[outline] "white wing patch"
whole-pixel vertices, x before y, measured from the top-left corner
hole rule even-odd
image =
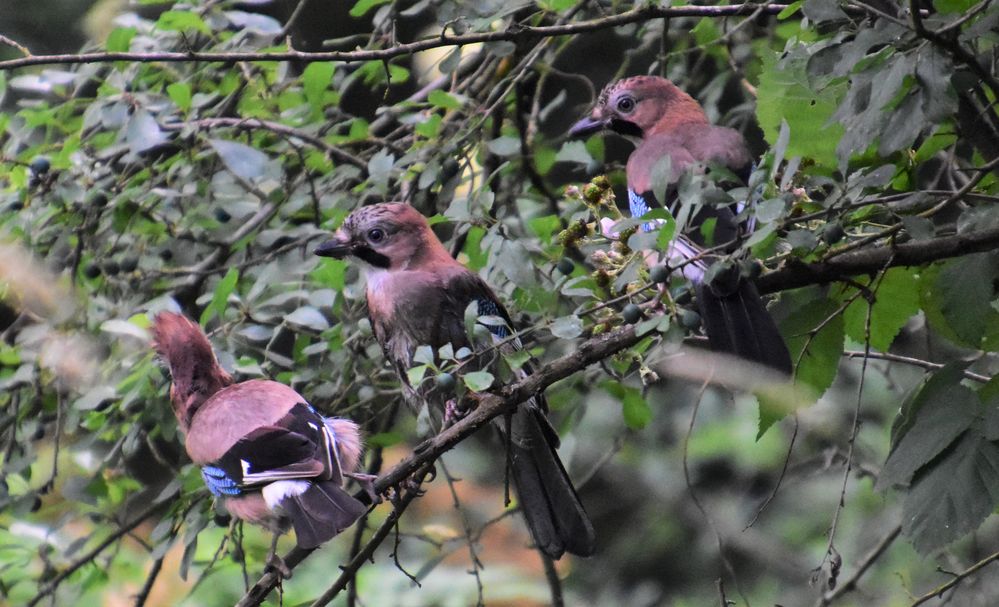
[[[277,508],[284,499],[290,496],[296,496],[301,494],[308,490],[311,484],[310,482],[299,480],[286,480],[274,482],[263,487],[261,491],[264,499],[269,508],[273,510]]]

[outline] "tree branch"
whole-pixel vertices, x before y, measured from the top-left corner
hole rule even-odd
[[[324,151],[333,159],[356,166],[363,171],[367,171],[367,162],[347,152],[329,144],[320,137],[280,123],[252,118],[206,118],[178,123],[172,123],[161,125],[164,130],[171,131],[179,131],[188,127],[203,129],[221,128],[260,129],[269,131],[283,136],[296,138]]]
[[[118,530],[111,534],[92,549],[72,563],[47,583],[45,587],[40,590],[38,594],[27,603],[27,607],[31,607],[37,604],[48,595],[54,592],[63,581],[82,567],[94,559],[107,548],[135,529],[158,510],[164,508],[164,502],[160,500],[155,502],[137,515],[130,521],[122,525]]]
[[[411,455],[374,481],[374,492],[381,494],[414,475],[419,479],[439,457],[498,416],[524,402],[554,383],[590,365],[636,344],[642,337],[635,334],[633,324],[584,341],[571,353],[548,364],[540,371],[488,393],[481,393],[478,406],[465,417],[416,447]],[[258,580],[238,604],[238,607],[258,606],[281,579],[276,572],[269,571]],[[295,548],[282,558],[291,571],[314,551]],[[355,496],[363,501],[369,498],[361,491]],[[367,546],[357,557],[365,556],[368,550]]]
[[[954,578],[915,600],[909,607],[915,607],[928,601],[933,598],[941,596],[945,592],[954,587],[966,578],[975,573],[992,562],[999,560],[999,552],[996,552],[973,565],[966,570],[954,576]]]
[[[914,241],[892,246],[882,246],[853,251],[821,262],[805,263],[792,260],[784,267],[761,276],[756,282],[761,293],[769,293],[816,284],[825,284],[861,274],[873,273],[888,267],[923,265],[938,260],[992,250],[999,248],[999,228],[991,228],[927,240]]]
[[[306,52],[293,50],[280,52],[199,52],[195,51],[175,52],[100,52],[75,54],[33,55],[0,62],[0,71],[36,65],[105,63],[119,61],[140,62],[217,62],[230,63],[242,61],[288,61],[311,62],[322,61],[339,62],[384,61],[436,48],[502,41],[520,42],[539,37],[553,37],[598,31],[638,22],[669,17],[714,17],[747,16],[757,13],[775,15],[786,9],[788,5],[747,3],[735,5],[662,7],[646,6],[615,15],[569,24],[545,26],[511,26],[503,30],[450,36],[445,33],[413,42],[373,50]],[[852,9],[862,15],[862,10]]]

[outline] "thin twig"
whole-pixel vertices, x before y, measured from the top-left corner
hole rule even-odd
[[[331,587],[312,603],[312,607],[322,607],[326,605],[342,591],[364,563],[368,561],[390,532],[398,523],[400,517],[412,501],[421,493],[419,487],[423,480],[433,469],[433,463],[429,462],[420,469],[413,477],[413,486],[402,493],[390,514],[361,551],[344,567],[341,574]]]
[[[720,532],[706,508],[695,490],[690,474],[689,461],[689,442],[692,435],[698,412],[706,390],[711,380],[709,376],[699,387],[683,442],[682,455],[682,463],[684,478],[688,493],[696,507],[715,536],[719,552],[719,557],[728,575],[733,579],[740,594],[748,606],[748,601],[743,593],[734,569],[726,554],[725,544]]]
[[[849,358],[854,358],[863,357],[907,364],[920,367],[929,370],[938,370],[946,366],[941,363],[936,363],[916,358],[889,353],[856,351],[844,351],[843,355]],[[966,370],[963,373],[966,378],[979,382],[986,383],[992,380],[992,377]]]
[[[160,557],[153,562],[152,566],[140,591],[136,596],[135,607],[144,607],[154,584],[162,568],[164,558]]]
[[[900,534],[902,526],[896,525],[862,558],[855,571],[834,590],[824,593],[816,604],[816,607],[824,607],[856,588],[859,580],[863,575],[882,555]]]
[[[82,567],[91,562],[103,551],[136,528],[158,510],[164,507],[163,502],[157,502],[152,504],[127,523],[123,525],[116,531],[108,536],[96,546],[64,569],[52,579],[27,603],[26,607],[32,607],[37,604],[48,595],[54,592],[63,581]]]
[[[999,552],[996,552],[976,563],[964,571],[955,575],[952,579],[920,597],[909,606],[916,607],[936,597],[940,597],[943,593],[959,584],[963,580],[977,572],[992,562],[999,560]]]

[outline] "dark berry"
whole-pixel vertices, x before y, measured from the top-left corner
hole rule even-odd
[[[845,231],[842,225],[838,222],[831,222],[823,226],[820,235],[823,241],[830,245],[838,243],[845,235]]]
[[[120,267],[117,261],[109,260],[103,264],[103,270],[106,275],[110,276],[114,276],[118,274],[120,270]]]
[[[691,309],[682,309],[679,315],[679,319],[682,326],[690,330],[694,330],[700,325],[701,319],[699,313]]]
[[[449,392],[453,390],[456,384],[456,381],[452,373],[442,372],[435,377],[436,386],[442,391]]]
[[[170,262],[173,258],[173,252],[169,249],[163,249],[159,254],[160,258],[164,261]]]
[[[40,176],[46,174],[51,169],[51,164],[48,158],[43,156],[39,156],[34,158],[30,164],[30,168],[33,174]]]
[[[557,270],[561,273],[568,276],[574,271],[575,267],[574,263],[568,258],[563,258],[558,261],[556,266]]]
[[[219,527],[228,527],[230,523],[231,519],[231,515],[227,513],[222,513],[216,512],[214,516],[214,523]]]
[[[39,424],[36,428],[33,434],[33,440],[41,440],[45,435],[45,429],[44,425]]]
[[[449,157],[443,163],[441,171],[441,182],[447,182],[458,174],[460,167],[457,161]]]
[[[120,268],[122,272],[130,273],[136,270],[138,263],[138,259],[133,256],[129,256],[122,259],[120,263]]]
[[[101,269],[96,263],[88,264],[84,270],[84,274],[86,278],[91,279],[95,279],[101,275]]]
[[[761,275],[763,268],[762,264],[758,260],[752,259],[740,261],[740,270],[742,274],[751,280],[754,280]]]
[[[633,303],[629,303],[622,309],[622,316],[625,322],[630,324],[638,322],[642,315],[640,307]]]
[[[226,223],[230,221],[232,217],[227,211],[221,208],[216,208],[214,211],[214,216],[217,221],[221,223]]]
[[[667,282],[670,277],[670,268],[664,264],[654,266],[650,271],[650,279],[654,282],[659,284]]]
[[[106,206],[108,202],[108,197],[106,193],[102,190],[98,190],[91,194],[88,200],[88,206],[99,208]]]

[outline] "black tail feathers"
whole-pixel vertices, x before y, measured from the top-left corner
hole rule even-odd
[[[730,353],[750,361],[771,367],[788,375],[792,369],[789,351],[754,284],[747,280],[740,280],[732,291],[722,294],[708,285],[698,283],[696,293],[704,327],[712,349],[716,351]]]
[[[557,438],[540,411],[522,405],[514,414],[511,426],[511,472],[525,518],[536,545],[551,558],[559,559],[565,551],[580,556],[590,556],[595,550],[595,533],[591,522],[556,452]]]
[[[332,538],[353,524],[367,509],[363,504],[348,493],[338,484],[332,481],[324,481],[311,484],[308,490],[298,495],[286,497],[280,504],[291,520],[295,530],[297,543],[300,548],[309,549],[315,548]]]

